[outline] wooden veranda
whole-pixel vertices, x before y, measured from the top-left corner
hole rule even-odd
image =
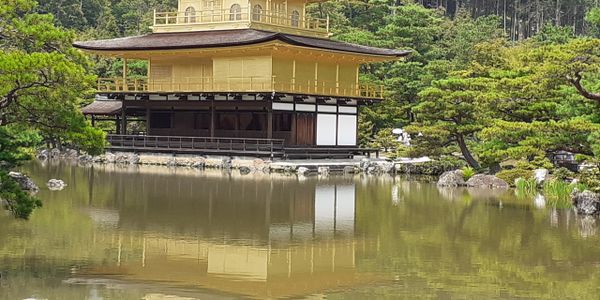
[[[218,137],[162,136],[109,134],[106,139],[109,143],[107,150],[113,151],[136,152],[148,152],[184,154],[239,156],[249,156],[279,158],[349,158],[355,155],[362,155],[369,156],[373,153],[378,156],[379,149],[354,147],[295,147],[285,146],[283,139],[238,138]]]

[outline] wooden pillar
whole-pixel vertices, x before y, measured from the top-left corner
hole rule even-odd
[[[120,119],[119,115],[116,115],[115,118],[115,130],[116,134],[120,134],[121,130]]]
[[[318,62],[315,62],[314,69],[314,88],[315,88],[314,92],[317,93],[318,87]]]
[[[150,109],[148,106],[146,109],[146,135],[150,135],[150,130],[151,126],[150,119]]]
[[[294,59],[292,63],[292,92],[296,92],[296,59]]]
[[[210,127],[210,137],[214,137],[215,135],[215,111],[214,100],[215,99],[211,100],[210,111],[211,118]]]
[[[336,89],[335,91],[336,95],[339,95],[339,86],[340,88],[339,79],[339,72],[340,66],[338,62],[336,65],[336,84],[335,82]],[[337,104],[337,101],[336,102]]]
[[[121,117],[121,132],[120,134],[126,135],[127,133],[127,128],[126,111],[126,107],[124,101],[122,102]]]
[[[123,68],[122,72],[123,78],[123,91],[127,91],[128,89],[127,80],[128,66],[128,62],[126,58],[123,58]]]
[[[267,116],[267,137],[268,139],[272,139],[273,137],[273,114],[272,109],[268,109]]]
[[[95,127],[95,116],[93,113],[91,116],[91,123],[92,127]]]
[[[292,114],[291,139],[291,143],[292,145],[296,145],[298,144],[297,133],[297,112],[293,110]]]

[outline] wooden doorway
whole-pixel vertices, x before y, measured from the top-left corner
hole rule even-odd
[[[309,145],[311,146],[315,144],[315,113],[296,113],[296,145]]]

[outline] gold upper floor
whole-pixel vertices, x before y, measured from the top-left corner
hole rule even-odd
[[[275,42],[260,45],[214,49],[200,49],[175,52],[169,51],[129,53],[130,57],[146,60],[148,64],[147,76],[133,78],[128,76],[126,67],[123,72],[124,76],[119,78],[99,78],[98,83],[98,93],[129,93],[134,92],[167,93],[187,92],[191,93],[208,92],[274,92],[341,97],[378,99],[383,98],[383,86],[368,84],[359,81],[359,68],[361,63],[356,56],[342,55],[321,50],[299,48]]]
[[[225,30],[250,28],[268,31],[323,38],[329,37],[329,18],[313,18],[306,15],[306,5],[310,2],[316,2],[305,0],[178,0],[178,10],[174,12],[154,12],[154,19],[152,29],[154,33]]]

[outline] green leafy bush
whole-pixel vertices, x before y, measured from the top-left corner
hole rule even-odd
[[[589,167],[591,168],[586,168],[580,172],[579,177],[580,182],[585,185],[586,185],[588,189],[594,192],[600,192],[600,169],[597,167]]]
[[[453,170],[460,169],[466,166],[466,163],[462,160],[449,156],[444,156],[428,162],[412,164],[400,164],[398,170],[399,173],[409,174],[432,175],[438,176],[447,171]]]
[[[461,169],[463,173],[463,177],[465,181],[469,180],[470,178],[476,174],[476,172],[472,167],[466,166],[468,167],[464,167]]]
[[[534,175],[532,170],[520,168],[518,167],[516,168],[507,170],[503,170],[494,175],[498,176],[497,177],[507,182],[510,186],[515,186],[517,178],[521,178],[527,180],[531,179]]]
[[[562,167],[555,169],[552,173],[553,177],[558,180],[562,180],[563,181],[570,178],[574,178],[575,177],[575,173],[571,171],[566,168]]]
[[[42,202],[38,199],[32,196],[21,188],[21,186],[4,171],[0,171],[0,199],[3,199],[7,204],[9,209],[13,214],[17,218],[27,219],[34,209],[42,206]]]

